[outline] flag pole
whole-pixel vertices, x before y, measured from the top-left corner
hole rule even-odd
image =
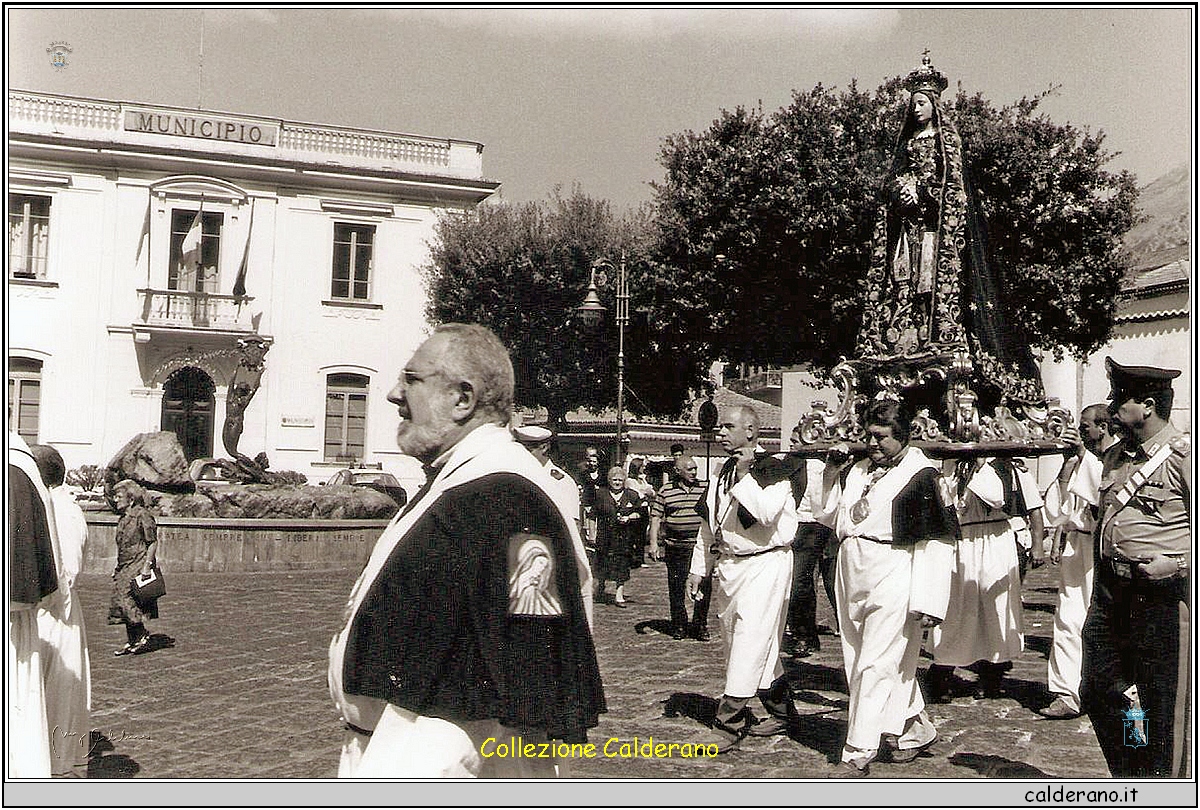
[[[202,82],[203,66],[204,62],[203,57],[204,53],[203,49],[204,45],[204,11],[200,10],[200,17],[199,57],[198,76],[198,96],[197,109],[202,109]]]

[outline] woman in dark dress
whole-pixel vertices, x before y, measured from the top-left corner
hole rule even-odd
[[[158,618],[157,600],[139,603],[131,594],[135,576],[148,574],[155,565],[157,544],[157,528],[155,518],[146,507],[146,492],[141,486],[131,480],[121,480],[113,486],[110,498],[112,507],[120,516],[116,529],[117,560],[113,578],[113,591],[108,620],[109,625],[122,624],[126,626],[128,643],[113,654],[119,656],[144,652],[149,644],[150,635],[144,624],[145,618]]]
[[[635,539],[644,535],[647,518],[646,504],[636,491],[626,488],[626,473],[621,466],[613,466],[607,474],[608,489],[596,492],[594,507],[597,524],[597,601],[604,595],[606,581],[614,581],[617,587],[613,603],[623,608],[626,603],[623,587],[629,576]]]

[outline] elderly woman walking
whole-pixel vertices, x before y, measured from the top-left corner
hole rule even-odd
[[[118,656],[146,652],[151,636],[143,623],[146,618],[158,618],[157,600],[139,602],[133,595],[133,581],[136,576],[150,573],[155,566],[157,545],[157,526],[154,517],[146,507],[146,492],[141,486],[130,480],[121,480],[111,488],[110,503],[120,517],[116,529],[117,560],[113,578],[113,590],[108,619],[110,625],[125,624],[128,640],[126,645],[113,653]]]

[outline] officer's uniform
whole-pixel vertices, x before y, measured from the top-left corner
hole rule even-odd
[[[1191,458],[1189,437],[1169,424],[1141,444],[1130,438],[1106,453],[1100,488],[1101,504],[1096,539],[1098,553],[1093,597],[1085,626],[1082,698],[1113,777],[1184,777],[1189,774],[1190,682],[1190,512]],[[1143,367],[1124,367],[1106,360],[1113,389],[1114,408],[1132,398],[1142,399],[1171,388],[1170,381],[1181,372]],[[1176,560],[1178,570],[1174,576],[1151,581],[1138,563],[1160,553]],[[1136,685],[1137,704],[1131,703],[1129,688]]]
[[[590,598],[594,584],[592,577],[590,560],[582,538],[583,528],[581,524],[582,514],[579,487],[571,476],[547,458],[543,463],[543,467],[550,477],[550,485],[548,489],[559,508],[566,514],[575,516],[577,525],[580,529],[581,539],[576,548],[576,557],[580,572],[580,581],[585,593],[589,595],[586,605],[590,624],[592,617],[591,610],[592,604]],[[554,438],[554,432],[538,425],[523,425],[512,429],[513,437],[528,450],[547,443]]]

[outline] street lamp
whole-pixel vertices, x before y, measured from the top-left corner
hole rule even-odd
[[[596,283],[596,269],[605,268],[611,272],[615,269],[617,274],[616,298],[616,320],[618,328],[618,362],[616,432],[616,449],[615,464],[622,464],[622,439],[624,432],[623,404],[624,398],[624,348],[625,328],[628,321],[629,297],[627,283],[625,254],[623,250],[619,266],[615,268],[611,262],[606,259],[599,259],[593,262],[588,288],[584,301],[576,310],[584,324],[593,325],[599,323],[607,310],[599,300]]]

